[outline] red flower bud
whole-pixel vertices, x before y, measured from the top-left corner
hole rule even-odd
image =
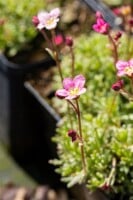
[[[71,137],[72,141],[72,142],[76,141],[77,137],[77,132],[74,130],[69,130],[68,132],[68,136]]]
[[[119,30],[119,32],[117,32],[114,38],[116,41],[122,36],[122,34]]]
[[[118,81],[112,85],[112,89],[116,91],[118,91],[123,88],[124,84],[124,81],[122,80],[120,80]]]
[[[63,35],[59,34],[60,35],[56,35],[53,39],[53,42],[58,46],[64,43],[64,40]]]
[[[133,26],[133,18],[131,18],[128,22],[130,26]]]
[[[33,16],[32,19],[32,23],[35,25],[33,26],[37,26],[39,24],[39,20],[37,16]]]
[[[70,37],[66,37],[65,40],[66,45],[72,47],[73,45],[73,39]]]
[[[110,189],[110,185],[109,185],[106,183],[105,183],[100,187],[102,190],[106,190]]]

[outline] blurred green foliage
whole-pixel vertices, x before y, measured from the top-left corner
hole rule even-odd
[[[57,143],[57,147],[59,158],[52,161],[53,164],[57,165],[56,171],[61,174],[63,181],[67,182],[69,187],[77,183],[86,183],[87,187],[93,189],[99,187],[107,180],[112,169],[112,161],[114,157],[116,161],[115,173],[111,182],[112,191],[118,193],[119,191],[123,195],[127,194],[129,195],[133,195],[133,149],[133,103],[118,94],[111,89],[111,85],[115,82],[116,78],[115,66],[114,65],[108,40],[106,36],[95,33],[91,33],[90,35],[81,34],[81,36],[75,39],[75,46],[74,50],[75,54],[75,66],[76,74],[83,74],[86,78],[86,82],[87,92],[80,97],[80,105],[82,117],[82,126],[84,141],[85,154],[87,166],[87,173],[85,179],[83,177],[80,150],[78,143],[73,143],[67,134],[68,130],[72,128],[69,123],[71,118],[74,127],[76,130],[76,118],[72,112],[71,117],[66,115],[67,104],[65,107],[64,101],[56,98],[54,100],[55,104],[63,117],[61,123],[57,129],[57,133],[52,140]],[[131,58],[133,50],[133,39],[130,40],[130,49],[126,47],[129,40],[123,33],[120,43],[119,50],[119,58],[124,59]],[[70,77],[71,72],[70,69],[71,62],[70,55],[65,55],[62,59],[62,66],[64,77]],[[58,74],[55,77],[56,88],[54,89],[60,88],[60,82]]]
[[[20,1],[14,0],[1,0],[0,3],[0,10],[1,10],[0,14],[0,18],[4,23],[0,25],[0,50],[5,53],[9,56],[12,56],[16,54],[18,50],[23,47],[25,43],[30,41],[35,37],[37,33],[35,29],[32,24],[32,16],[33,16],[37,14],[39,10],[42,10],[45,6],[45,1],[43,0],[35,1],[37,0],[31,0],[33,1],[27,0],[18,0]]]
[[[123,0],[109,0],[111,1],[105,0],[100,0],[110,6],[114,6],[121,5],[123,2]]]

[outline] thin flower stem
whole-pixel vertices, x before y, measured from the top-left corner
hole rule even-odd
[[[112,50],[114,61],[114,65],[116,65],[117,60],[118,62],[118,57],[117,46],[112,37],[109,32],[108,35],[109,40],[111,43],[113,47],[113,52]]]
[[[73,101],[67,100],[72,106],[75,112],[78,113],[77,107],[71,102]]]
[[[127,91],[124,89],[122,89],[118,92],[130,101],[133,101],[133,95],[132,95]]]
[[[40,31],[42,35],[46,41],[50,49],[53,50],[53,47],[51,42],[49,38],[44,30],[45,29],[41,29]]]
[[[77,111],[78,123],[79,129],[79,133],[82,144],[80,145],[81,151],[82,164],[84,172],[85,175],[86,173],[86,165],[85,158],[84,147],[84,143],[82,133],[81,118],[79,106],[78,101],[78,99],[74,100],[76,101]]]
[[[133,95],[133,78],[131,76],[130,80],[131,88],[131,92]]]
[[[54,42],[53,43],[54,51],[54,55],[55,61],[59,71],[60,79],[61,77],[61,82],[63,82],[63,77],[60,63],[58,52],[58,50]],[[56,37],[56,35],[54,29],[52,29],[51,32],[52,38]]]
[[[74,76],[74,67],[75,61],[75,57],[73,49],[73,47],[70,47],[71,58],[72,62],[71,67],[72,72],[71,70],[72,76],[73,78]]]
[[[114,94],[116,95],[114,95],[112,100],[111,105],[107,112],[108,112],[108,116],[109,118],[112,112],[113,106],[114,106],[116,101],[117,93]]]
[[[73,122],[71,112],[70,104],[69,103],[71,102],[67,102],[67,106],[69,118],[71,129],[73,129]]]

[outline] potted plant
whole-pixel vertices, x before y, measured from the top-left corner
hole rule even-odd
[[[114,31],[104,19],[100,12],[96,12],[96,22],[92,28],[98,33],[92,32],[89,37],[83,34],[73,43],[72,37],[65,37],[61,38],[56,36],[54,31],[59,20],[58,15],[59,10],[55,10],[49,13],[40,13],[36,17],[37,22],[36,24],[37,28],[42,30],[43,34],[47,28],[52,36],[51,46],[47,49],[56,62],[59,72],[55,77],[56,98],[58,97],[60,102],[64,102],[59,107],[65,108],[61,112],[62,118],[61,122],[57,128],[57,133],[53,139],[57,145],[57,150],[59,158],[51,161],[50,162],[57,166],[57,172],[61,174],[62,181],[66,182],[69,188],[75,185],[80,186],[76,191],[77,194],[76,199],[90,199],[87,188],[91,191],[98,189],[98,198],[103,190],[108,195],[107,199],[128,199],[132,197],[133,178],[132,171],[133,166],[132,162],[133,154],[132,145],[133,141],[132,132],[133,128],[132,123],[132,85],[133,63],[132,59],[133,41],[131,36],[132,28],[132,16],[131,9],[125,6],[120,9],[120,14],[124,20],[127,19],[125,28],[123,33],[118,30]],[[58,45],[62,45],[68,48],[64,51],[60,51]],[[55,20],[50,20],[53,13]],[[75,43],[76,49],[73,48]],[[63,59],[59,60],[62,55]],[[67,102],[65,107],[64,101]],[[101,199],[107,198],[102,196]],[[61,53],[65,52],[65,56]],[[75,49],[75,54],[72,53]],[[66,52],[69,52],[67,57]],[[82,185],[83,190],[80,190]],[[55,103],[57,106],[57,99]],[[85,195],[83,195],[85,190]]]

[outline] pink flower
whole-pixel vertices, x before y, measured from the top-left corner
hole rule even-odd
[[[64,98],[68,100],[75,99],[77,98],[82,94],[86,92],[86,88],[84,88],[85,82],[85,77],[82,75],[77,75],[77,76],[72,79],[73,78],[65,78],[63,81],[63,89],[61,89],[57,90],[55,95],[60,98]]]
[[[96,24],[93,25],[93,29],[97,32],[103,34],[107,34],[109,29],[109,24],[106,22],[105,22],[103,18],[99,17],[98,17],[96,21]]]
[[[124,84],[124,81],[122,80],[118,80],[117,82],[112,85],[112,89],[116,91],[118,91],[123,88]]]
[[[116,67],[118,71],[117,74],[119,77],[124,76],[125,76],[125,75],[129,77],[133,77],[133,59],[132,59],[128,61],[121,61],[121,60],[116,63]]]
[[[36,27],[40,30],[44,28],[48,29],[49,30],[54,29],[56,27],[59,20],[60,12],[59,8],[56,8],[50,11],[51,12],[47,12],[41,11],[43,12],[38,13],[37,17],[39,22]]]

